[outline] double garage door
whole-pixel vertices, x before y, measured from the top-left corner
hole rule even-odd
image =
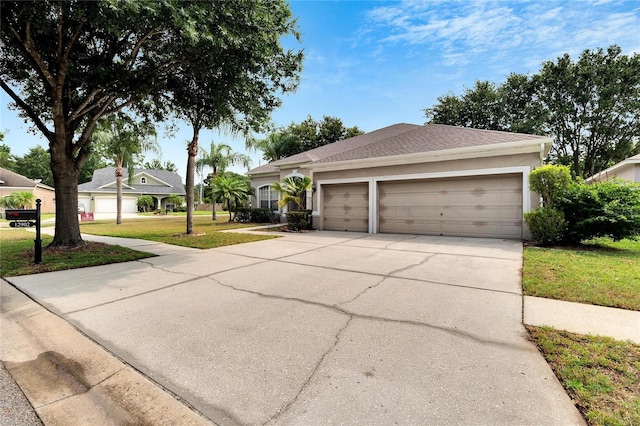
[[[416,234],[521,239],[522,235],[522,175],[517,174],[400,181],[382,181],[377,183],[377,231],[383,233],[405,233]],[[349,184],[323,185],[323,228],[329,230],[368,232],[369,183]]]

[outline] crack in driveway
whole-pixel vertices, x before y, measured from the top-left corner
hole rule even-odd
[[[250,294],[269,299],[294,302],[328,309],[337,313],[360,319],[382,322],[386,323],[401,324],[420,327],[425,327],[433,330],[437,330],[454,336],[472,340],[475,342],[486,345],[492,345],[500,347],[511,347],[515,349],[523,349],[518,345],[511,345],[498,341],[483,339],[471,333],[466,332],[453,328],[439,326],[423,322],[374,316],[361,314],[350,311],[340,305],[349,302],[342,302],[331,305],[319,302],[293,297],[273,294],[269,294],[253,290],[246,289],[223,283],[212,277],[207,277],[214,282],[223,287],[229,288],[233,290]],[[384,278],[380,283],[376,284],[370,287],[376,287],[382,284]],[[363,294],[370,288],[366,288],[358,296]]]
[[[333,349],[338,345],[341,336],[348,327],[353,319],[353,315],[350,315],[346,323],[335,335],[333,344],[324,352],[316,364],[313,370],[309,375],[300,388],[295,397],[285,404],[279,409],[268,419],[261,424],[265,425],[274,421],[287,412],[298,400],[300,396],[309,385],[325,359]]]

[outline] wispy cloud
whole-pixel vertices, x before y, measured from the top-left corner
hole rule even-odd
[[[441,52],[440,63],[446,66],[463,66],[479,61],[498,63],[510,57],[518,56],[521,64],[539,63],[540,58],[553,59],[565,52],[575,55],[588,48],[607,47],[613,44],[621,45],[625,54],[637,52],[640,45],[640,2],[602,1],[596,2],[568,1],[539,2],[469,1],[450,2],[432,1],[402,1],[389,6],[381,6],[371,9],[367,15],[368,41],[378,44],[377,53],[381,55],[381,47],[391,49],[398,44],[411,47],[424,46]],[[372,34],[378,34],[377,39],[372,39]],[[635,4],[635,8],[628,7]]]

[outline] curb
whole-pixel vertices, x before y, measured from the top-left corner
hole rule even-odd
[[[69,324],[33,301],[2,279],[1,285],[2,295],[2,330],[0,343],[0,358],[8,371],[29,401],[44,424],[51,425],[85,424],[100,425],[127,424],[208,425],[212,423],[125,363],[123,363]]]

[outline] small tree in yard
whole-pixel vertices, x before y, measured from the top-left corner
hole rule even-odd
[[[231,200],[243,200],[248,198],[251,193],[251,187],[247,183],[246,179],[236,175],[225,174],[223,175],[218,175],[214,181],[213,190],[213,195],[214,199],[222,199],[226,201],[229,214],[229,222],[233,221],[231,206]]]
[[[312,179],[307,176],[302,177],[289,177],[274,183],[272,187],[283,195],[278,202],[279,207],[283,207],[292,202],[294,202],[299,210],[305,209],[306,199],[306,191],[311,188],[312,183]]]
[[[148,195],[144,195],[137,198],[137,205],[138,209],[144,212],[148,212],[153,206],[154,202],[152,197]]]

